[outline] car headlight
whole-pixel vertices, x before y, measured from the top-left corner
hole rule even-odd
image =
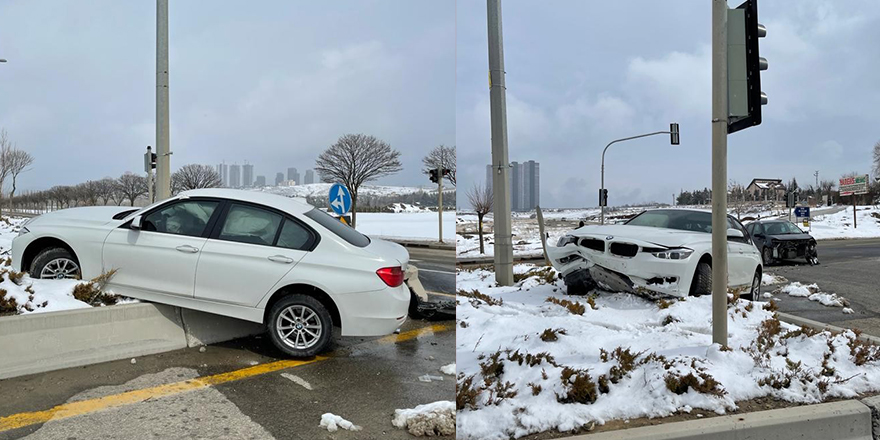
[[[560,237],[557,243],[557,247],[562,247],[570,243],[576,243],[577,239],[576,237],[569,235],[565,235],[561,237]]]
[[[663,259],[676,260],[683,260],[688,258],[695,252],[691,249],[685,248],[674,248],[650,253],[657,258]]]
[[[19,231],[18,232],[18,236],[20,236],[26,234],[30,232],[26,227],[21,227]]]

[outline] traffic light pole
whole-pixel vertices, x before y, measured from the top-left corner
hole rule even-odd
[[[727,73],[728,69],[727,38],[727,17],[728,9],[727,0],[712,0],[712,307],[713,341],[725,348],[728,344],[727,325],[727,284],[728,280],[727,229],[727,145],[728,123],[728,88]]]
[[[494,254],[495,281],[501,286],[513,285],[513,254],[512,243],[510,186],[506,108],[506,88],[503,55],[503,44],[501,20],[501,0],[487,0],[488,43],[492,158],[493,170]]]
[[[603,150],[601,160],[601,184],[600,193],[604,192],[604,160],[605,154],[608,148],[613,144],[629,140],[662,134],[670,134],[670,131],[658,131],[660,132],[655,132],[636,136],[619,139],[611,141]],[[604,225],[605,204],[600,203],[601,212],[600,215],[600,224]]]
[[[443,216],[443,170],[442,165],[437,169],[438,177],[438,203],[439,223],[438,221],[439,229],[439,243],[443,243],[443,232],[442,227],[443,219],[442,214]]]

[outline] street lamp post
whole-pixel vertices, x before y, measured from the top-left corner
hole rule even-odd
[[[661,131],[644,134],[620,139],[614,140],[611,142],[603,149],[601,161],[601,177],[600,200],[600,207],[601,211],[600,218],[600,224],[604,225],[605,203],[602,203],[601,197],[605,190],[604,181],[604,159],[607,149],[612,145],[616,143],[640,138],[663,134],[670,134],[671,145],[679,145],[679,128],[677,123],[672,123],[670,126],[670,131]]]

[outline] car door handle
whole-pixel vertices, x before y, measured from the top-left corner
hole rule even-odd
[[[200,250],[198,248],[188,245],[184,245],[176,247],[176,250],[187,253],[196,253]]]
[[[275,262],[279,263],[288,264],[293,263],[294,260],[290,258],[280,255],[274,255],[268,257],[269,260]]]

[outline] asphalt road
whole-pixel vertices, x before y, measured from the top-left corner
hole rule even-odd
[[[419,277],[426,290],[430,292],[437,292],[449,294],[455,294],[455,250],[444,250],[425,248],[419,248],[411,247],[406,249],[410,252],[410,262],[414,265],[419,268]]]
[[[391,425],[394,410],[442,400],[453,400],[455,379],[438,371],[441,366],[454,362],[454,321],[440,322],[408,321],[400,334],[382,338],[343,338],[332,351],[301,365],[291,360],[282,360],[266,337],[253,337],[210,346],[203,352],[194,348],[137,358],[136,364],[123,360],[10,379],[0,381],[0,439],[108,439],[161,438],[394,439],[411,438],[410,434]],[[331,433],[319,426],[323,413],[336,414],[364,428],[359,432],[340,431]],[[443,377],[440,381],[424,382],[417,378],[426,374]]]
[[[840,307],[827,307],[805,298],[793,297],[784,294],[776,296],[781,311],[802,317],[846,328],[859,329],[871,335],[880,336],[880,239],[860,239],[856,240],[830,240],[820,241],[818,245],[820,264],[814,267],[802,262],[787,262],[766,268],[766,272],[782,276],[789,280],[804,283],[817,283],[822,292],[835,293],[848,299],[854,314],[844,314]],[[771,291],[776,288],[764,286],[763,291]]]

